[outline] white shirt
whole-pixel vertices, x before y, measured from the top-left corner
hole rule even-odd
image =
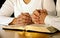
[[[58,19],[55,19],[56,17],[52,17],[56,15],[56,8],[55,8],[55,5],[53,0],[31,0],[29,4],[26,4],[23,2],[23,0],[6,0],[1,9],[0,9],[0,24],[8,25],[10,22],[12,22],[12,21],[14,18],[9,17],[11,16],[14,10],[14,15],[17,18],[21,14],[21,12],[24,12],[25,13],[25,12],[28,12],[31,15],[35,9],[46,9],[48,11],[48,14],[49,14],[48,16],[46,16],[45,21],[46,24],[54,25],[54,23],[56,23],[55,20],[58,20],[59,21]],[[53,16],[49,16],[49,15],[53,15]],[[60,28],[58,28],[60,30]],[[54,20],[54,21],[51,20]],[[51,22],[54,22],[54,23]],[[56,26],[57,24],[55,25]],[[57,28],[58,26],[56,27]],[[54,19],[53,19],[54,18]],[[55,19],[55,20],[54,19]]]

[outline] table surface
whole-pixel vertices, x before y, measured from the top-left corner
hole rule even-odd
[[[1,34],[2,38],[20,38],[19,33],[19,32],[10,31],[6,31],[2,30],[1,32],[0,30],[0,36]],[[47,38],[49,35],[49,38],[60,38],[60,32],[52,34],[47,34]]]

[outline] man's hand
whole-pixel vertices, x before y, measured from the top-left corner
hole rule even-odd
[[[33,23],[32,22],[32,20],[29,14],[30,13],[21,13],[21,14],[17,19],[17,24],[20,25],[25,25]]]
[[[33,22],[32,23],[32,19],[29,14],[30,13],[21,13],[21,15],[20,15],[11,22],[10,25],[23,25],[32,24]]]
[[[35,10],[32,15],[31,18],[32,16],[32,21],[36,24],[44,24],[45,17],[48,15],[46,10],[44,9],[42,10]]]
[[[15,25],[17,21],[17,18],[12,19],[14,20],[8,25]]]

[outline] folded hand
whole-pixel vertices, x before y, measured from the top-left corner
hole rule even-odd
[[[42,10],[35,10],[32,15],[31,18],[32,16],[32,21],[36,24],[44,24],[45,17],[48,15],[46,10],[44,9]]]
[[[17,17],[17,24],[21,25],[25,25],[33,23],[32,22],[32,20],[29,14],[30,13],[21,13],[21,15],[19,15],[18,19]]]

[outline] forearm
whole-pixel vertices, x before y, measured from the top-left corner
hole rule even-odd
[[[48,24],[54,27],[60,31],[60,17],[56,16],[48,16],[50,15],[46,16],[45,21],[44,20],[45,24]]]
[[[3,16],[9,16],[10,17],[13,13],[14,8],[12,3],[8,0],[6,0],[4,4],[2,6],[0,10],[0,15]]]
[[[4,4],[2,6],[0,10],[0,24],[7,25],[11,22],[13,21],[11,20],[15,19],[10,17],[13,13],[13,9],[14,11],[13,6],[13,5],[11,1],[7,0],[6,0]]]
[[[5,25],[7,25],[12,22],[14,18],[4,16],[0,16],[0,24]]]
[[[15,25],[17,21],[17,18],[15,18],[12,20],[13,21],[8,24],[10,25]]]

